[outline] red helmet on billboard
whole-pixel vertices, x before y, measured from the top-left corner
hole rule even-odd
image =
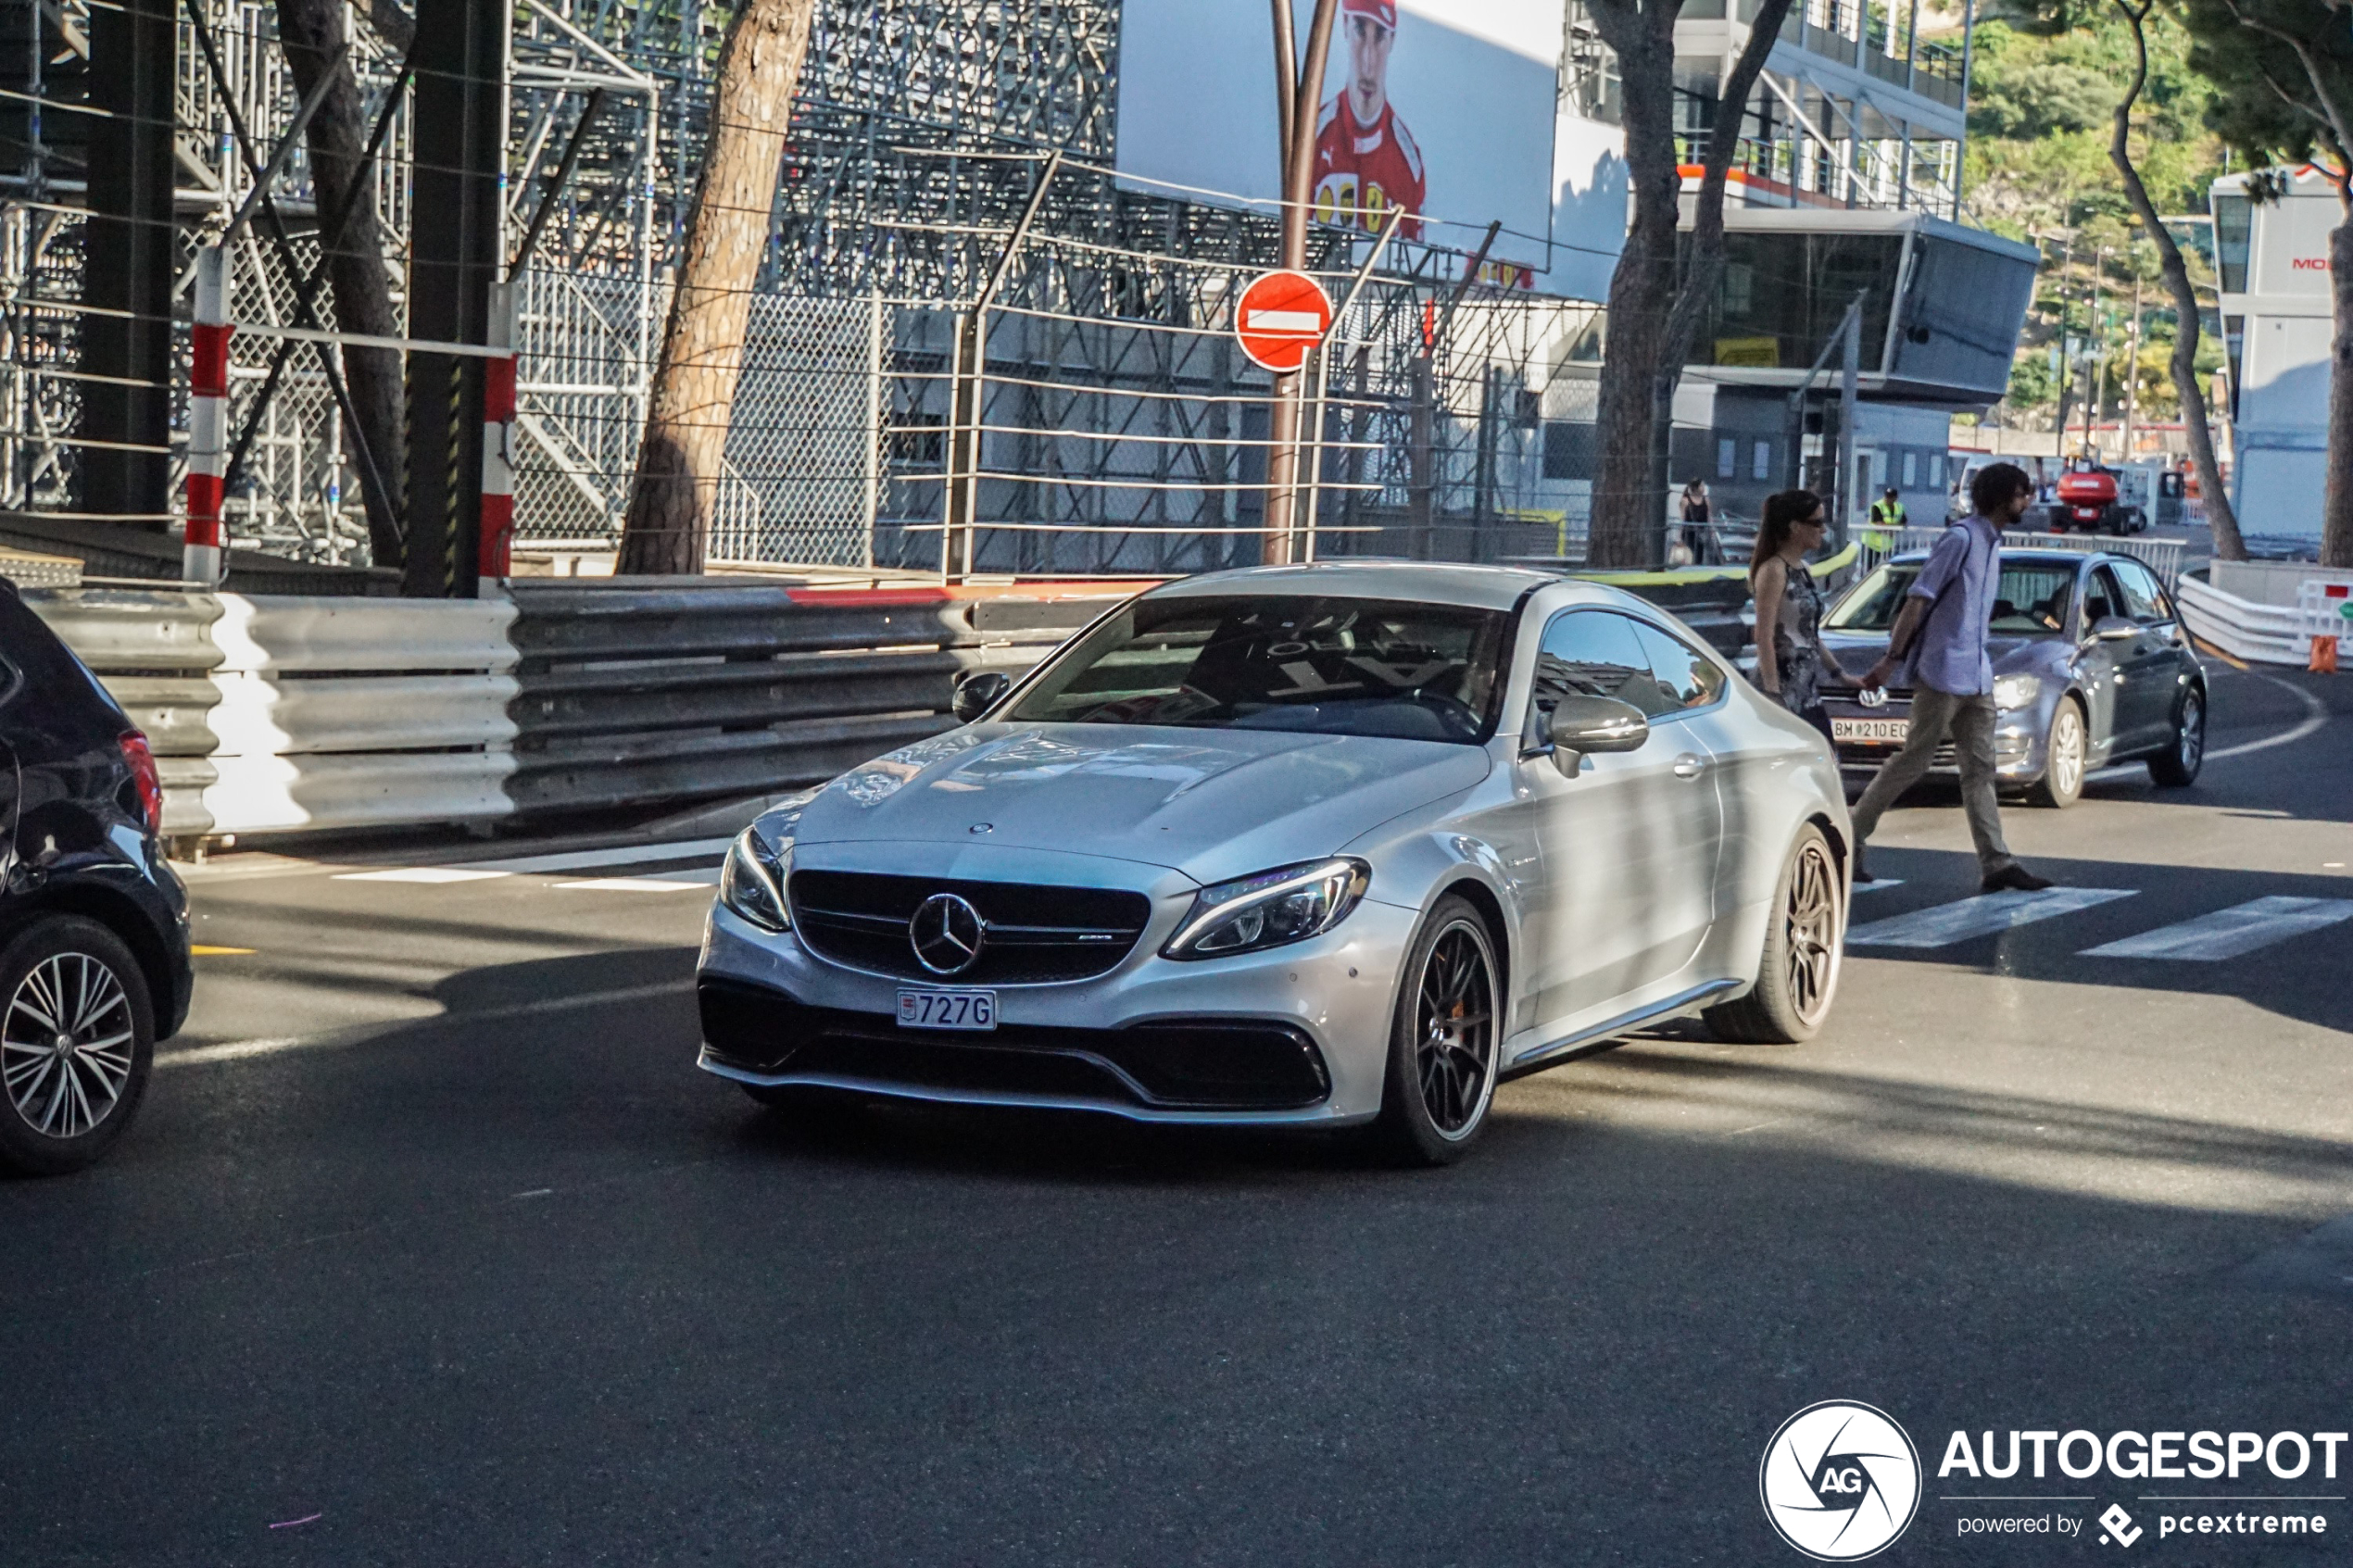
[[[1397,19],[1395,0],[1342,0],[1342,13],[1346,16],[1365,18],[1393,32],[1397,26]]]

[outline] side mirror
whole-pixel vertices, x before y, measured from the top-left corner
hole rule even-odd
[[[2136,623],[2123,617],[2108,616],[2098,620],[2092,628],[2092,638],[2101,641],[2119,641],[2132,639],[2139,634],[2140,629]]]
[[[1549,750],[1555,767],[1566,777],[1576,778],[1586,754],[1622,753],[1637,750],[1647,742],[1649,731],[1646,716],[1631,705],[1616,699],[1580,695],[1562,696],[1549,711],[1539,709],[1530,727],[1538,751]]]
[[[972,723],[1000,701],[1013,685],[1013,677],[1001,671],[966,671],[959,674],[955,681],[951,704],[952,714],[960,722]]]

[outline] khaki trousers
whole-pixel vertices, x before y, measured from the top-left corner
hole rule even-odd
[[[2003,837],[1996,798],[1994,740],[1997,709],[1991,695],[1957,696],[1922,684],[1914,689],[1906,742],[1880,770],[1851,814],[1858,841],[1869,839],[1885,811],[1931,770],[1937,748],[1949,734],[1955,744],[1966,819],[1972,836],[1982,876],[1990,876],[2016,863]]]

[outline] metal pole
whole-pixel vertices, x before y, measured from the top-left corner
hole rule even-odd
[[[950,558],[950,535],[942,534],[943,582],[962,582],[975,569],[978,471],[981,466],[983,409],[988,334],[988,315],[1042,208],[1064,157],[1059,147],[1048,155],[1023,211],[969,313],[961,320],[951,418],[955,430],[950,447],[949,524],[960,545],[956,558]]]
[[[1839,431],[1840,447],[1839,484],[1843,492],[1835,514],[1835,529],[1828,546],[1833,555],[1844,547],[1859,493],[1859,445],[1855,438],[1856,411],[1862,299],[1859,295],[1849,307],[1841,329],[1843,333]]]
[[[1401,207],[1393,210],[1356,272],[1334,313],[1332,330],[1316,350],[1317,385],[1315,400],[1315,418],[1302,558],[1312,562],[1315,558],[1315,532],[1319,522],[1324,429],[1330,375],[1329,358],[1331,341],[1338,334],[1389,245],[1407,215]]]
[[[2120,462],[2129,463],[2133,456],[2134,427],[2136,422],[2138,356],[2142,338],[2143,283],[2136,268],[2130,347],[2125,370],[2125,406],[2120,457]]]
[[[1291,85],[1292,110],[1284,125],[1290,135],[1282,149],[1282,267],[1304,271],[1319,99],[1339,0],[1317,0],[1303,60]],[[1293,531],[1298,467],[1300,458],[1301,371],[1277,374],[1270,410],[1266,501],[1262,559],[1267,564],[1280,564],[1289,558]],[[1288,22],[1287,16],[1277,22],[1278,48]],[[1279,11],[1290,0],[1273,0]]]
[[[1952,181],[1953,201],[1952,220],[1957,223],[1964,218],[1962,209],[1967,135],[1966,118],[1969,104],[1973,63],[1973,42],[1975,0],[1965,0],[1963,57],[1960,89],[1962,119],[1960,134],[1957,143]]]

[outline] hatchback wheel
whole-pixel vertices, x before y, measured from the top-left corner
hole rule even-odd
[[[2194,783],[2201,771],[2206,741],[2206,710],[2203,694],[2194,687],[2184,694],[2177,719],[2172,745],[2167,750],[2149,759],[2148,767],[2155,784],[2168,787],[2185,787]]]
[[[2083,709],[2073,696],[2060,698],[2047,738],[2044,775],[2029,791],[2030,798],[2039,805],[2057,809],[2072,806],[2081,797],[2086,771],[2088,739]]]
[[[152,1006],[142,972],[125,946],[107,928],[78,916],[39,922],[0,950],[0,994],[6,1010],[0,1028],[0,1161],[30,1174],[57,1174],[82,1168],[99,1158],[130,1123],[143,1095],[152,1062],[154,1031]]]
[[[1844,929],[1844,886],[1828,840],[1819,828],[1808,823],[1793,846],[1780,877],[1754,987],[1746,996],[1705,1010],[1703,1021],[1719,1038],[1735,1043],[1801,1043],[1813,1037],[1831,1009],[1841,966]]]
[[[1449,1164],[1466,1153],[1485,1127],[1497,1079],[1501,1034],[1501,978],[1491,935],[1479,912],[1465,899],[1450,896],[1438,903],[1409,954],[1392,1035],[1378,1135],[1390,1153],[1411,1164]]]

